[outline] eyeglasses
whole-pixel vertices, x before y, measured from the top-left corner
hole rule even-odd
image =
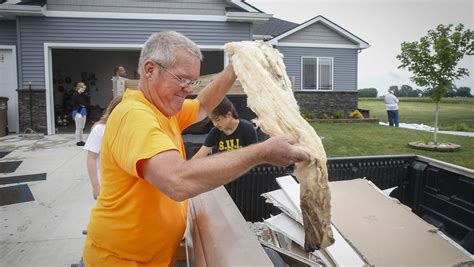
[[[179,81],[179,86],[185,88],[183,87],[193,86],[193,87],[197,86],[202,82],[199,80],[192,80],[180,77],[179,77],[171,72],[159,62],[153,60],[156,64],[160,66],[161,68],[172,76],[177,80]]]

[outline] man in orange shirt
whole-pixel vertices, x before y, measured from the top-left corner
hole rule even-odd
[[[273,137],[264,142],[226,153],[186,161],[181,133],[188,126],[205,118],[223,98],[237,77],[230,64],[216,80],[204,89],[195,100],[185,100],[198,81],[202,56],[200,50],[191,40],[176,32],[163,32],[151,36],[146,42],[140,56],[139,63],[140,80],[137,90],[126,90],[122,101],[114,110],[108,120],[101,148],[101,166],[102,188],[95,207],[92,211],[82,258],[86,266],[171,266],[174,261],[174,253],[185,231],[187,210],[187,199],[232,181],[256,165],[266,163],[282,166],[309,159],[307,154],[293,145],[294,141],[286,137]]]

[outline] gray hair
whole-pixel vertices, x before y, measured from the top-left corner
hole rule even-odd
[[[139,74],[142,74],[143,65],[146,60],[151,59],[158,62],[164,66],[169,67],[173,66],[175,62],[176,58],[176,49],[181,48],[185,49],[189,54],[196,57],[201,61],[202,59],[202,54],[198,46],[192,41],[188,38],[182,34],[174,31],[167,31],[165,32],[155,33],[151,35],[145,43],[140,55],[139,63],[138,68]]]

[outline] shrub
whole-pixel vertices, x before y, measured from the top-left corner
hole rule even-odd
[[[364,119],[364,117],[362,113],[358,110],[355,110],[351,112],[350,111],[349,116],[350,118],[359,119]]]
[[[469,126],[465,123],[463,123],[457,124],[457,123],[454,125],[455,131],[462,131],[469,132],[471,130]]]
[[[336,119],[342,119],[344,118],[343,113],[342,111],[338,111],[336,112],[335,112],[331,114],[331,118]]]
[[[443,127],[439,128],[442,130],[449,131],[457,131],[470,132],[474,132],[474,128],[472,128],[468,125],[465,123],[457,123],[448,127]]]
[[[309,120],[314,120],[315,118],[315,114],[311,112],[302,112],[301,114],[304,119],[308,121]]]

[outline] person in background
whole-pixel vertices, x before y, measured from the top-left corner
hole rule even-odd
[[[118,77],[126,78],[126,73],[127,75],[125,68],[122,66],[116,66],[118,67],[114,68],[114,75]]]
[[[257,133],[252,123],[243,119],[239,119],[239,116],[233,104],[228,98],[224,97],[220,104],[213,110],[209,116],[214,126],[207,136],[203,145],[193,157],[194,158],[199,158],[207,156],[212,152],[212,148],[216,147],[218,152],[229,151],[257,143]]]
[[[221,101],[237,78],[231,63],[193,99],[185,99],[193,90],[193,86],[198,85],[202,56],[198,46],[182,34],[175,32],[153,33],[144,44],[138,64],[140,76],[137,90],[127,89],[122,99],[108,119],[102,143],[100,159],[101,185],[100,194],[91,213],[83,253],[84,266],[172,266],[186,227],[188,207],[188,199],[216,188],[237,178],[256,165],[267,163],[279,166],[287,166],[297,162],[309,160],[309,155],[295,145],[296,140],[283,136],[273,137],[263,142],[227,152],[187,161],[181,133],[187,127],[205,118]]]
[[[118,96],[113,98],[106,109],[105,112],[98,121],[94,124],[86,142],[83,150],[87,150],[87,168],[93,192],[93,198],[97,200],[100,190],[100,150],[102,142],[103,135],[105,131],[105,126],[109,116],[115,107],[119,104],[122,99],[122,96]]]
[[[388,117],[389,125],[390,126],[400,127],[399,126],[399,109],[398,105],[399,101],[397,97],[394,95],[394,91],[393,90],[389,90],[389,95],[388,93],[385,97],[385,104]]]
[[[124,67],[122,66],[117,66],[114,70],[114,75],[111,80],[112,80],[113,96],[115,97],[123,94],[125,90],[125,81],[129,79],[126,78],[127,73]]]
[[[84,146],[84,143],[82,139],[87,116],[87,105],[88,105],[86,97],[84,94],[87,88],[84,82],[78,82],[75,87],[75,91],[72,96],[72,117],[75,122],[75,138],[77,146]]]

